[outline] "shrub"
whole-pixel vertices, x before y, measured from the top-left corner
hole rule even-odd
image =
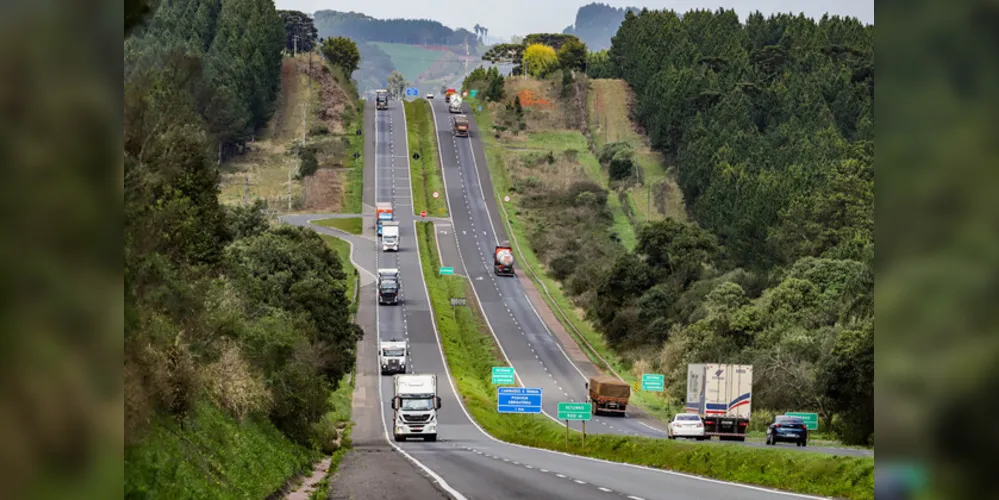
[[[271,395],[261,377],[255,373],[243,356],[240,346],[231,340],[223,340],[220,359],[202,368],[200,374],[200,379],[210,398],[219,406],[227,410],[232,416],[241,421],[249,414],[267,412],[271,404]]]
[[[324,124],[318,123],[311,126],[308,132],[309,136],[329,135],[330,131],[328,127]]]

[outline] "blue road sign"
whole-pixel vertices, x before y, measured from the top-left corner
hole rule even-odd
[[[417,96],[419,95],[418,88],[412,87],[408,87],[410,88],[406,88],[406,96]]]
[[[480,104],[478,107],[478,111],[480,112],[482,111],[482,107]]]
[[[498,389],[498,412],[503,413],[541,413],[542,397],[542,388],[502,387]]]

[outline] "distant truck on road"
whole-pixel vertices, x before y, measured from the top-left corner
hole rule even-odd
[[[378,359],[382,375],[393,373],[406,373],[407,357],[409,353],[409,349],[408,342],[395,339],[380,342]]]
[[[514,276],[514,258],[511,247],[507,244],[495,246],[494,257],[494,267],[496,275],[505,276]]]
[[[469,137],[469,121],[467,116],[463,114],[452,117],[453,132],[453,136],[460,137]]]
[[[698,413],[704,422],[704,434],[707,439],[717,435],[721,440],[745,441],[750,419],[751,409],[753,369],[752,365],[725,364],[712,364],[688,364],[687,393],[685,408],[686,413]]]
[[[400,242],[399,221],[382,221],[382,247],[383,251],[394,251],[398,252],[400,248]]]
[[[394,393],[391,405],[393,412],[393,436],[396,441],[403,441],[408,437],[421,437],[426,441],[436,441],[438,431],[437,426],[438,422],[437,413],[441,406],[441,399],[437,393],[437,376],[433,374],[401,374],[395,376],[393,381]]]
[[[589,393],[589,399],[592,404],[594,414],[599,415],[605,413],[624,415],[629,401],[631,389],[627,383],[611,376],[605,375],[591,377],[587,386]]]
[[[388,91],[385,89],[377,89],[376,92],[376,110],[388,110]]]
[[[462,99],[457,95],[451,97],[449,102],[448,107],[450,113],[462,113]]]
[[[445,95],[445,102],[450,103],[453,98],[457,96],[457,91],[453,88],[448,88],[443,92]]]
[[[376,202],[376,215],[377,235],[382,236],[383,221],[390,221],[394,220],[392,203],[388,202]]]

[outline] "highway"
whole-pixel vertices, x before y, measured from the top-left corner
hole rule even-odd
[[[349,236],[327,228],[311,227],[342,236],[352,243],[352,262],[362,268],[367,281],[376,268],[396,267],[400,269],[403,303],[397,306],[379,306],[372,286],[363,287],[362,309],[375,308],[373,334],[365,337],[365,352],[376,353],[378,338],[407,338],[411,345],[411,373],[437,373],[442,407],[439,414],[439,437],[436,443],[416,441],[395,443],[390,440],[392,378],[388,376],[373,380],[370,388],[358,387],[355,391],[355,412],[359,393],[367,394],[363,401],[378,399],[385,441],[414,464],[414,472],[426,477],[454,499],[562,498],[575,500],[627,498],[633,500],[666,498],[680,500],[713,498],[758,500],[805,496],[690,476],[657,469],[608,462],[500,442],[485,433],[471,418],[461,403],[451,380],[429,305],[429,299],[420,266],[411,196],[404,118],[400,103],[391,100],[390,110],[367,115],[374,123],[367,138],[372,144],[371,153],[366,153],[364,203],[369,208],[377,201],[392,201],[400,224],[402,248],[398,253],[382,253],[371,236]],[[286,222],[305,226],[319,215],[298,215],[281,218]],[[373,363],[372,359],[358,359],[359,365]],[[366,226],[373,225],[373,218],[368,217]]]

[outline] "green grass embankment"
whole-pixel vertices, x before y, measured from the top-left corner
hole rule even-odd
[[[125,472],[124,497],[129,498],[144,498],[151,495],[160,498],[264,498],[281,488],[288,478],[308,470],[319,456],[317,452],[291,442],[265,418],[251,416],[241,423],[210,403],[200,401],[182,425],[167,417],[158,418],[140,442],[125,449]]]
[[[438,276],[437,271],[439,259],[436,253],[435,234],[431,223],[419,223],[418,239],[421,262],[443,347],[452,377],[470,414],[490,435],[508,442],[615,461],[666,469],[718,479],[775,488],[802,493],[862,500],[873,499],[873,458],[842,457],[785,450],[751,448],[738,445],[703,445],[648,438],[608,435],[590,435],[583,449],[579,434],[573,433],[566,451],[564,428],[541,415],[501,415],[496,412],[496,391],[490,380],[492,366],[502,366],[493,339],[480,315],[466,279],[458,276]],[[453,297],[466,297],[469,306],[452,309],[449,300]]]
[[[437,140],[429,103],[425,100],[404,101],[410,160],[410,167],[412,184],[414,213],[419,214],[424,210],[431,217],[447,217],[448,215],[441,168],[439,158]],[[419,158],[414,160],[411,155],[418,152]],[[439,193],[439,197],[435,199],[431,194],[435,192]]]
[[[362,213],[363,176],[364,162],[364,101],[358,101],[356,114],[345,126],[348,135],[347,164],[351,167],[347,174],[344,203],[342,205],[342,213]],[[356,131],[362,131],[359,136]],[[359,156],[355,159],[354,154]]]
[[[359,217],[354,218],[333,218],[317,220],[313,221],[313,224],[336,229],[347,232],[351,234],[362,234],[363,219]]]

